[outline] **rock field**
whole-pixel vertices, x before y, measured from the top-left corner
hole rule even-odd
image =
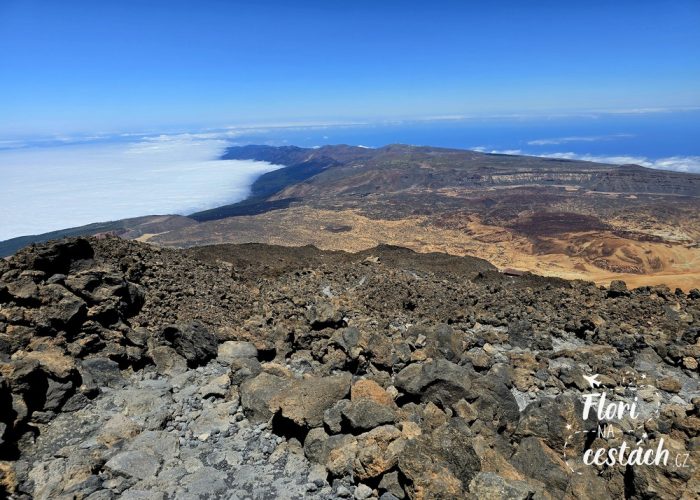
[[[700,387],[700,291],[686,293],[661,286],[629,289],[620,281],[605,289],[588,282],[502,274],[480,259],[429,254],[382,246],[356,254],[255,245],[230,245],[176,251],[111,237],[63,240],[26,248],[0,264],[0,497],[104,499],[275,498],[421,499],[700,498]],[[660,465],[583,464],[586,450],[611,449],[625,442],[648,449],[667,448],[670,460]],[[637,414],[614,419],[615,436],[601,436],[595,407],[584,420],[584,395],[607,390],[609,401],[636,405]]]

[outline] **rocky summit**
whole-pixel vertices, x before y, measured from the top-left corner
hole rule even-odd
[[[419,499],[698,498],[700,494],[700,391],[698,386],[700,292],[658,286],[630,289],[620,280],[608,287],[523,273],[502,274],[484,260],[382,246],[356,253],[322,251],[312,247],[285,248],[265,245],[223,245],[176,251],[112,237],[68,239],[25,248],[0,264],[0,495],[14,498],[145,499],[228,498],[344,498]]]

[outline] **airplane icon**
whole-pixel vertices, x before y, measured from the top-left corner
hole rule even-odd
[[[600,375],[599,374],[595,374],[591,376],[583,375],[583,377],[590,385],[592,389],[601,385],[601,382],[596,378]]]

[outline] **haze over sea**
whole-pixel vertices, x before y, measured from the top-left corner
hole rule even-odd
[[[542,116],[505,115],[484,117],[448,116],[417,120],[395,120],[369,123],[293,124],[224,127],[202,131],[177,131],[164,134],[150,132],[38,138],[14,137],[0,138],[0,240],[102,221],[153,214],[185,214],[241,200],[247,196],[251,185],[258,176],[280,167],[262,162],[217,160],[227,145],[248,144],[291,145],[315,147],[327,144],[346,144],[376,147],[394,143],[473,149],[486,152],[548,156],[623,164],[634,163],[654,168],[700,173],[700,109],[676,111],[645,109]]]

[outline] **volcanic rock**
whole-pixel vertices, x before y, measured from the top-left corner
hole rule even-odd
[[[586,378],[595,375],[611,401],[631,403],[637,397],[640,419],[623,419],[615,438],[652,445],[662,439],[675,455],[696,452],[700,433],[700,381],[697,369],[700,301],[663,287],[601,289],[590,284],[525,275],[504,277],[479,261],[382,247],[360,254],[325,252],[308,247],[293,249],[252,245],[170,250],[113,238],[52,243],[25,249],[0,265],[0,408],[1,496],[11,491],[16,498],[224,498],[230,496],[335,498],[516,498],[697,497],[692,469],[612,466],[601,470],[583,464],[583,451],[610,443],[596,434],[597,419],[582,420],[582,395],[592,390]],[[364,262],[368,255],[378,256],[378,263]]]
[[[350,393],[351,376],[348,372],[343,374],[326,377],[314,377],[303,379],[293,380],[285,387],[284,391],[277,392],[269,401],[269,407],[279,411],[282,416],[300,426],[312,428],[322,426],[325,411],[332,407],[335,402],[346,397]]]
[[[203,363],[215,357],[218,352],[218,342],[215,335],[208,330],[201,322],[194,322],[189,324],[165,327],[160,334],[160,337],[180,355],[185,358],[189,366],[193,367]]]

